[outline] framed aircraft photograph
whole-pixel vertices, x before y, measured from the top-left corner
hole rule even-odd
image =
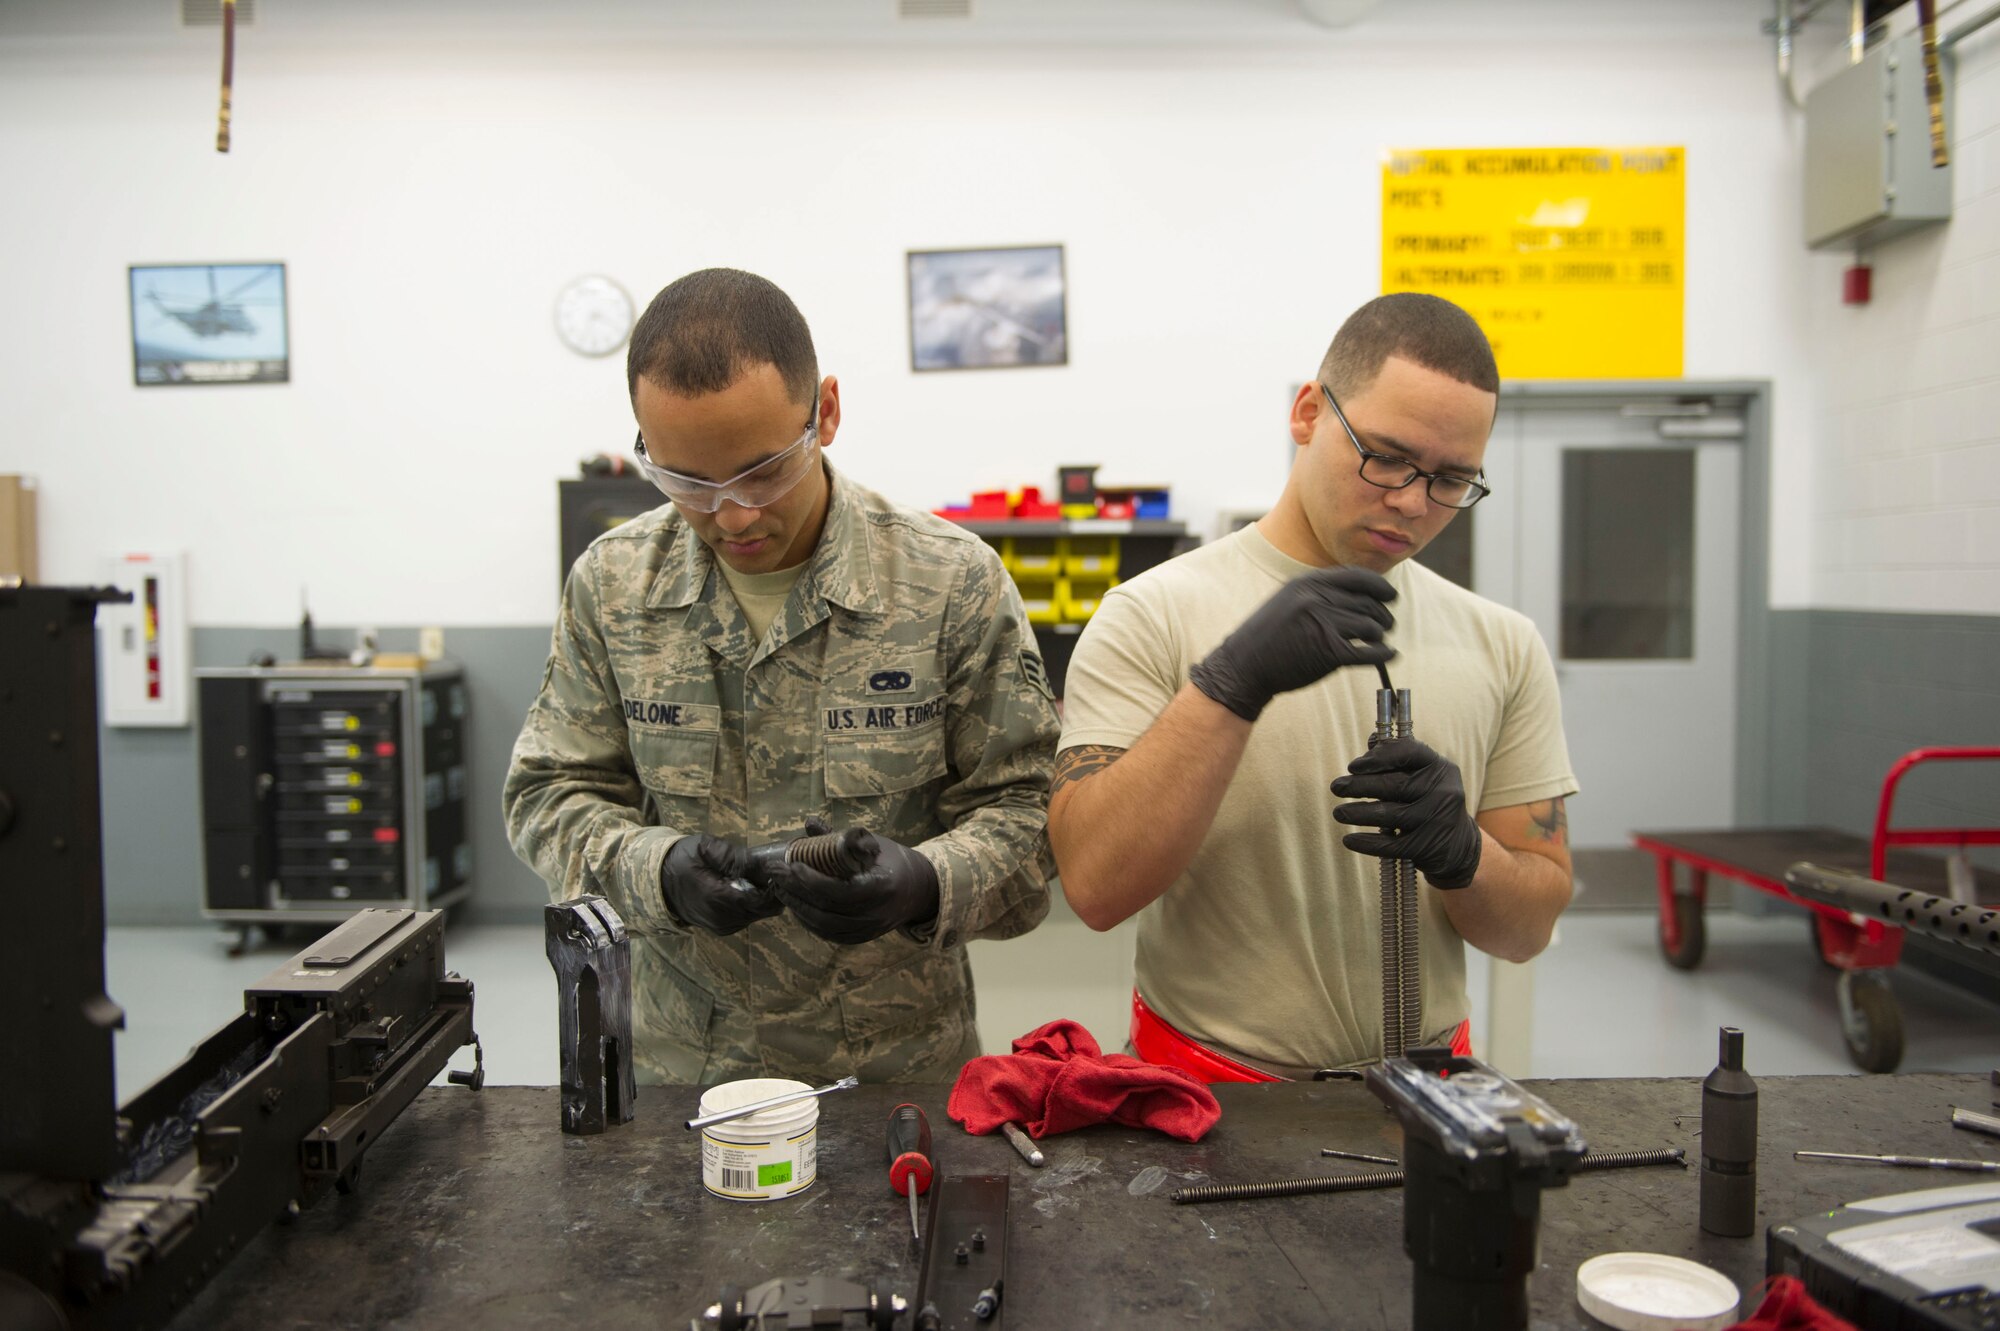
[[[1064,255],[1060,244],[973,250],[907,252],[913,371],[1063,365],[1067,363]]]
[[[279,263],[233,263],[129,266],[135,385],[142,386],[201,384],[281,383],[289,381],[285,264]]]

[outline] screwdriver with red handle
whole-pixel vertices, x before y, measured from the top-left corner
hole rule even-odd
[[[889,1121],[887,1139],[890,1180],[893,1190],[908,1197],[913,1241],[921,1241],[917,1213],[917,1195],[929,1191],[933,1177],[932,1144],[931,1130],[923,1110],[915,1104],[903,1103],[893,1108]]]

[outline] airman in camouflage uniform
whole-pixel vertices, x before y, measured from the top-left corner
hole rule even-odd
[[[825,519],[817,544],[767,634],[756,639],[705,532],[671,504],[598,537],[569,574],[543,684],[516,746],[503,797],[511,841],[559,900],[597,892],[615,904],[633,939],[635,1065],[652,1080],[705,1084],[748,1074],[816,1080],[851,1072],[873,1081],[946,1079],[979,1050],[967,941],[1024,934],[1047,914],[1050,867],[1043,824],[1058,720],[1021,600],[990,547],[958,527],[893,504],[828,468]],[[662,891],[662,862],[683,835],[704,833],[746,846],[794,835],[815,814],[835,828],[859,826],[913,848],[936,871],[936,919],[847,946],[818,937],[790,909],[720,935],[679,919]]]

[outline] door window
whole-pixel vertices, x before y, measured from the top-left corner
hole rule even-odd
[[[1562,455],[1561,655],[1564,660],[1690,660],[1694,654],[1695,452],[1690,448],[1569,448]]]
[[[1477,509],[1460,512],[1414,557],[1416,561],[1466,590],[1474,590],[1474,561],[1473,524],[1477,515]]]

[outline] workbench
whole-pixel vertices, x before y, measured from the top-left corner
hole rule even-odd
[[[1400,1190],[1174,1206],[1168,1196],[1179,1185],[1263,1181],[1377,1168],[1321,1159],[1321,1146],[1401,1155],[1397,1122],[1359,1082],[1216,1086],[1222,1121],[1198,1144],[1109,1125],[1044,1140],[1048,1166],[1034,1170],[998,1135],[974,1138],[946,1118],[947,1085],[866,1086],[820,1100],[818,1182],[799,1198],[753,1205],[714,1198],[701,1188],[695,1087],[641,1087],[635,1121],[590,1138],[561,1135],[555,1089],[429,1087],[369,1151],[359,1186],[259,1235],[175,1321],[176,1331],[287,1328],[680,1328],[715,1299],[724,1282],[749,1287],[776,1276],[890,1277],[898,1294],[913,1296],[919,1273],[904,1202],[886,1183],[885,1130],[890,1108],[906,1099],[924,1106],[933,1126],[939,1174],[1007,1172],[1012,1179],[1003,1326],[1023,1331],[1068,1327],[1410,1326],[1411,1266],[1402,1249]],[[1734,1240],[1702,1234],[1697,1223],[1700,1079],[1540,1081],[1525,1084],[1579,1124],[1594,1152],[1681,1146],[1689,1165],[1587,1173],[1543,1195],[1541,1266],[1532,1283],[1535,1327],[1595,1328],[1574,1300],[1575,1267],[1597,1252],[1638,1249],[1688,1256],[1724,1272],[1744,1291],[1746,1316],[1765,1267],[1764,1227],[1861,1197],[1978,1181],[1978,1175],[1793,1161],[1794,1148],[2000,1158],[2000,1141],[1949,1127],[1952,1106],[1988,1109],[1995,1092],[1983,1075],[1761,1077],[1758,1235]]]

